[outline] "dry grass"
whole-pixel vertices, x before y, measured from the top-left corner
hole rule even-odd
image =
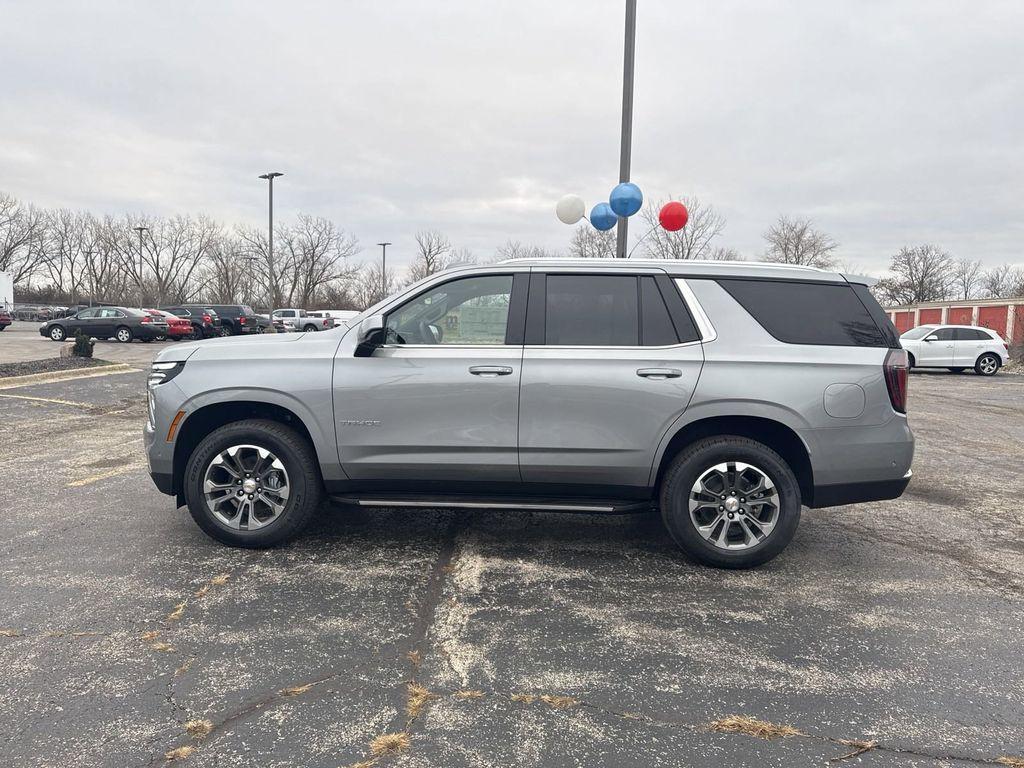
[[[424,687],[414,682],[410,682],[407,687],[407,713],[410,718],[415,718],[419,716],[426,705],[430,700],[438,698],[437,694],[434,694]]]
[[[141,639],[145,642],[152,642],[160,635],[159,631],[154,630],[152,631],[147,631],[141,635]]]
[[[203,598],[210,590],[210,585],[206,584],[199,588],[193,595],[196,598]]]
[[[196,751],[196,747],[189,745],[186,745],[170,750],[164,754],[167,761],[173,761],[186,759]]]
[[[185,673],[191,667],[195,660],[195,657],[190,657],[180,666],[176,669],[174,673],[174,677],[179,677]]]
[[[768,740],[806,735],[796,729],[786,725],[779,725],[740,715],[730,715],[709,724],[709,730],[728,733],[739,733]]]
[[[838,742],[847,746],[854,747],[854,751],[829,759],[828,762],[838,762],[853,758],[872,750],[878,746],[878,742],[873,740],[869,741],[861,740],[852,740],[842,739]]]
[[[21,632],[15,629],[7,628],[0,628],[0,636],[5,637],[19,637],[23,634]]]
[[[371,741],[370,746],[371,753],[376,757],[403,752],[410,747],[410,740],[408,734],[404,732],[382,734]]]
[[[534,703],[538,697],[534,695],[530,694],[512,694],[510,698],[513,701],[521,703],[530,704]]]
[[[183,614],[188,601],[187,599],[176,605],[174,609],[167,617],[167,621],[175,621],[181,618]]]
[[[407,657],[412,664],[417,667],[421,664],[422,658],[421,653],[417,650],[412,650],[407,653]]]
[[[171,645],[167,643],[163,642],[154,642],[149,646],[153,651],[168,653],[173,653],[177,650]]]
[[[192,720],[185,723],[185,729],[187,733],[197,739],[201,739],[208,735],[214,729],[214,724],[208,719]]]
[[[461,699],[478,699],[484,697],[485,695],[483,691],[475,690],[461,690],[454,694],[455,697]]]
[[[210,580],[210,584],[216,586],[221,586],[227,583],[230,578],[230,573],[224,573],[218,575],[214,577]]]
[[[296,696],[304,693],[314,687],[314,683],[309,683],[303,685],[293,686],[282,689],[278,692],[283,696]]]
[[[528,704],[534,703],[538,701],[542,702],[554,709],[566,709],[579,704],[578,700],[568,696],[554,695],[545,694],[541,695],[527,694],[512,694],[511,700],[517,702]]]
[[[996,760],[996,762],[1003,765],[1012,766],[1015,768],[1024,768],[1024,758],[1013,756],[1002,756]]]

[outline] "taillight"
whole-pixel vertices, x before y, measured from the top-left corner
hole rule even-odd
[[[241,325],[245,325],[246,323],[246,319],[244,316],[239,318],[239,322]]]
[[[323,319],[322,324],[323,327],[326,328],[328,327],[328,319],[324,318],[326,319]]]
[[[140,322],[143,324],[147,324],[151,322],[151,317],[147,315],[141,318]]]
[[[891,349],[886,356],[883,366],[883,372],[891,403],[894,410],[900,413],[907,413],[907,405],[909,363],[906,351],[902,349]]]
[[[208,314],[204,314],[202,317],[204,323],[211,323],[212,321],[211,316]]]

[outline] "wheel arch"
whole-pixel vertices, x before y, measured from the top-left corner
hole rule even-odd
[[[797,479],[804,505],[813,504],[814,487],[813,472],[808,446],[795,430],[781,421],[766,416],[750,415],[715,415],[689,421],[677,429],[667,441],[655,465],[652,486],[656,493],[665,472],[675,457],[688,446],[701,439],[721,435],[732,435],[749,438],[764,444],[780,455],[790,467]]]

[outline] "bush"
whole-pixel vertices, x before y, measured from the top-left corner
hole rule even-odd
[[[94,342],[78,328],[75,334],[72,355],[77,357],[92,358]]]

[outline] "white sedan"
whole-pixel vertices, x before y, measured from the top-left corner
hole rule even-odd
[[[996,332],[983,327],[954,325],[923,325],[905,332],[900,338],[901,345],[908,353],[911,367],[923,368],[928,367],[945,368],[958,373],[972,367],[979,375],[992,376],[1009,361],[1008,345]]]

